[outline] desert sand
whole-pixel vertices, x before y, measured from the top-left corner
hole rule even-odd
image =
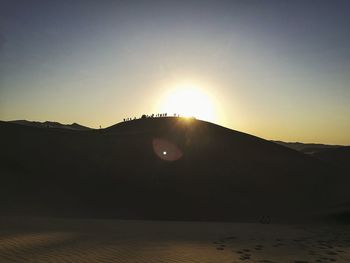
[[[350,225],[302,224],[293,225],[283,224],[233,223],[181,222],[116,220],[103,220],[1,217],[0,226],[0,262],[294,262],[350,262]]]
[[[0,122],[0,158],[4,164],[0,166],[0,262],[202,262],[274,262],[278,263],[333,262],[350,262],[350,225],[339,224],[349,221],[349,171],[347,166],[340,165],[347,155],[328,153],[332,158],[319,159],[260,138],[198,120],[187,121],[180,118],[155,118],[124,122],[105,129],[82,131],[63,129],[30,127],[13,123]],[[272,219],[270,224],[261,224],[259,218],[268,216]]]

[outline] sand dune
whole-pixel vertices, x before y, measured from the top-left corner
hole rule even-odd
[[[342,225],[291,225],[239,223],[171,222],[106,220],[50,219],[46,218],[14,218],[2,217],[0,224],[0,262],[209,262],[345,262],[350,262],[350,226]]]
[[[290,222],[291,217],[311,217],[324,211],[325,217],[332,208],[349,200],[348,187],[348,172],[301,153],[251,135],[229,129],[207,122],[177,118],[150,118],[120,123],[105,129],[85,131],[77,131],[61,129],[43,129],[4,122],[0,122],[0,145],[3,150],[0,154],[1,161],[0,170],[2,182],[0,186],[0,215],[75,216],[100,218],[215,221],[255,220],[263,215]]]

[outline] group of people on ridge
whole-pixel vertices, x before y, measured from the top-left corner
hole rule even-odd
[[[166,113],[159,113],[157,114],[153,114],[149,115],[143,114],[140,118],[140,119],[149,118],[166,117],[168,117],[168,114]],[[123,120],[124,122],[138,119],[135,117],[131,118],[129,117],[127,118],[123,118]],[[173,117],[181,117],[179,116],[181,115],[174,113]]]

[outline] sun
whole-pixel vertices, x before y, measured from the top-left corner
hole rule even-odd
[[[198,88],[193,85],[181,85],[167,92],[164,96],[161,102],[159,109],[161,112],[165,112],[171,115],[178,114],[183,117],[194,117],[198,119],[214,122],[215,120],[215,112],[212,100],[211,100],[209,95],[204,91]]]

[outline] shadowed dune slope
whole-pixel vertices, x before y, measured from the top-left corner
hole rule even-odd
[[[321,151],[315,153],[314,156],[319,159],[324,161],[344,168],[350,170],[350,146],[346,146],[344,147],[343,147],[328,149]]]
[[[179,118],[151,118],[120,123],[105,129],[84,131],[77,131],[61,129],[42,129],[3,122],[0,123],[1,168],[1,214],[46,214],[50,215],[183,220],[227,220],[256,219],[263,215],[269,215],[278,218],[302,217],[306,215],[323,212],[346,199],[345,192],[346,172],[314,158],[266,140],[206,122]]]

